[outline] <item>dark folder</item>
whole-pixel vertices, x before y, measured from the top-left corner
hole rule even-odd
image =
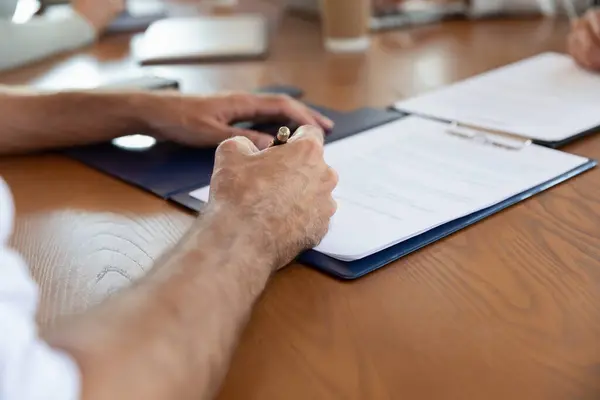
[[[67,155],[101,171],[167,199],[171,199],[189,206],[181,194],[209,184],[214,162],[214,148],[204,149],[187,147],[171,142],[159,142],[144,151],[122,149],[111,142],[65,150]],[[353,112],[343,113],[323,107],[312,106],[337,123],[335,127],[328,135],[325,141],[330,142],[385,123],[400,118],[403,114],[395,111],[364,108]],[[264,124],[252,127],[252,129],[274,134],[280,125]]]

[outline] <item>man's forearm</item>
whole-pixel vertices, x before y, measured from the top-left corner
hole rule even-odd
[[[92,143],[106,140],[123,135],[136,133],[144,128],[139,116],[142,111],[140,103],[147,94],[141,93],[64,92],[42,93],[26,90],[12,89],[0,86],[0,154],[20,153],[46,149]]]
[[[210,398],[215,394],[224,376],[237,339],[249,316],[253,304],[264,288],[272,269],[273,257],[256,252],[258,239],[255,232],[235,232],[243,224],[234,216],[219,211],[205,216],[201,225],[194,228],[169,257],[140,282],[89,313],[59,327],[49,335],[50,343],[71,353],[80,365],[83,375],[83,399],[138,399],[153,400]]]

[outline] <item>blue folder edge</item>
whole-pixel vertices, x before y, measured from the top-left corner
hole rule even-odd
[[[596,160],[590,160],[566,173],[540,185],[523,192],[497,204],[445,224],[367,257],[349,262],[338,260],[313,250],[307,251],[299,256],[298,262],[310,265],[321,271],[338,278],[346,280],[356,279],[385,266],[405,256],[456,232],[480,221],[507,208],[591,169],[597,165]],[[187,208],[199,211],[204,206],[203,202],[192,197],[187,193],[179,193],[171,198],[171,200]]]
[[[574,135],[558,141],[552,141],[534,140],[533,143],[543,146],[557,149],[578,140],[593,135],[591,134],[596,134],[600,130],[600,126],[594,127]]]

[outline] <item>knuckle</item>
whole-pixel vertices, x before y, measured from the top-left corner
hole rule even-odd
[[[238,145],[235,138],[231,138],[224,141],[218,146],[217,151],[219,153],[228,153],[237,152],[238,150]]]
[[[334,198],[332,197],[330,197],[330,202],[328,210],[328,216],[330,217],[334,215],[337,211],[338,207],[338,205]]]
[[[332,168],[331,167],[327,167],[326,174],[326,181],[332,184],[332,186],[336,187],[339,181],[339,176],[337,172]]]
[[[233,92],[228,95],[228,100],[236,106],[242,106],[250,102],[251,101],[251,97],[252,96],[247,93],[241,92]]]
[[[275,94],[277,95],[273,95],[275,100],[278,102],[282,104],[288,104],[292,102],[293,100],[289,95],[285,94]]]
[[[309,159],[313,159],[321,157],[323,153],[323,147],[316,139],[311,137],[306,137],[308,138],[298,141],[298,147],[303,156]]]
[[[211,183],[212,181],[221,182],[229,182],[233,179],[236,174],[235,172],[235,168],[231,165],[225,165],[220,168],[215,170],[211,179]]]
[[[312,124],[303,124],[296,130],[295,135],[298,139],[301,137],[311,137],[315,139],[320,142],[323,141],[318,139],[323,139],[324,133],[322,129]]]
[[[308,125],[302,125],[299,129],[302,133],[312,135],[318,137],[323,135],[323,130],[318,127],[314,125],[306,124]]]
[[[218,200],[232,196],[232,191],[237,190],[238,184],[238,172],[236,167],[229,165],[214,170],[211,178],[210,187],[210,194],[211,198]]]
[[[279,108],[283,110],[288,110],[292,108],[294,104],[294,100],[289,96],[284,94],[275,94],[277,95],[272,95],[271,99],[277,108]]]
[[[253,145],[251,138],[255,136],[256,135],[252,132],[243,132],[242,135],[244,136],[237,136],[232,138],[231,140],[236,142],[237,146],[238,150],[240,145],[244,148],[246,148]]]

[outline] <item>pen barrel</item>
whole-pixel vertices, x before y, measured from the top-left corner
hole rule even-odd
[[[288,142],[287,141],[283,141],[279,139],[277,137],[273,139],[271,146],[277,146],[282,145]]]

